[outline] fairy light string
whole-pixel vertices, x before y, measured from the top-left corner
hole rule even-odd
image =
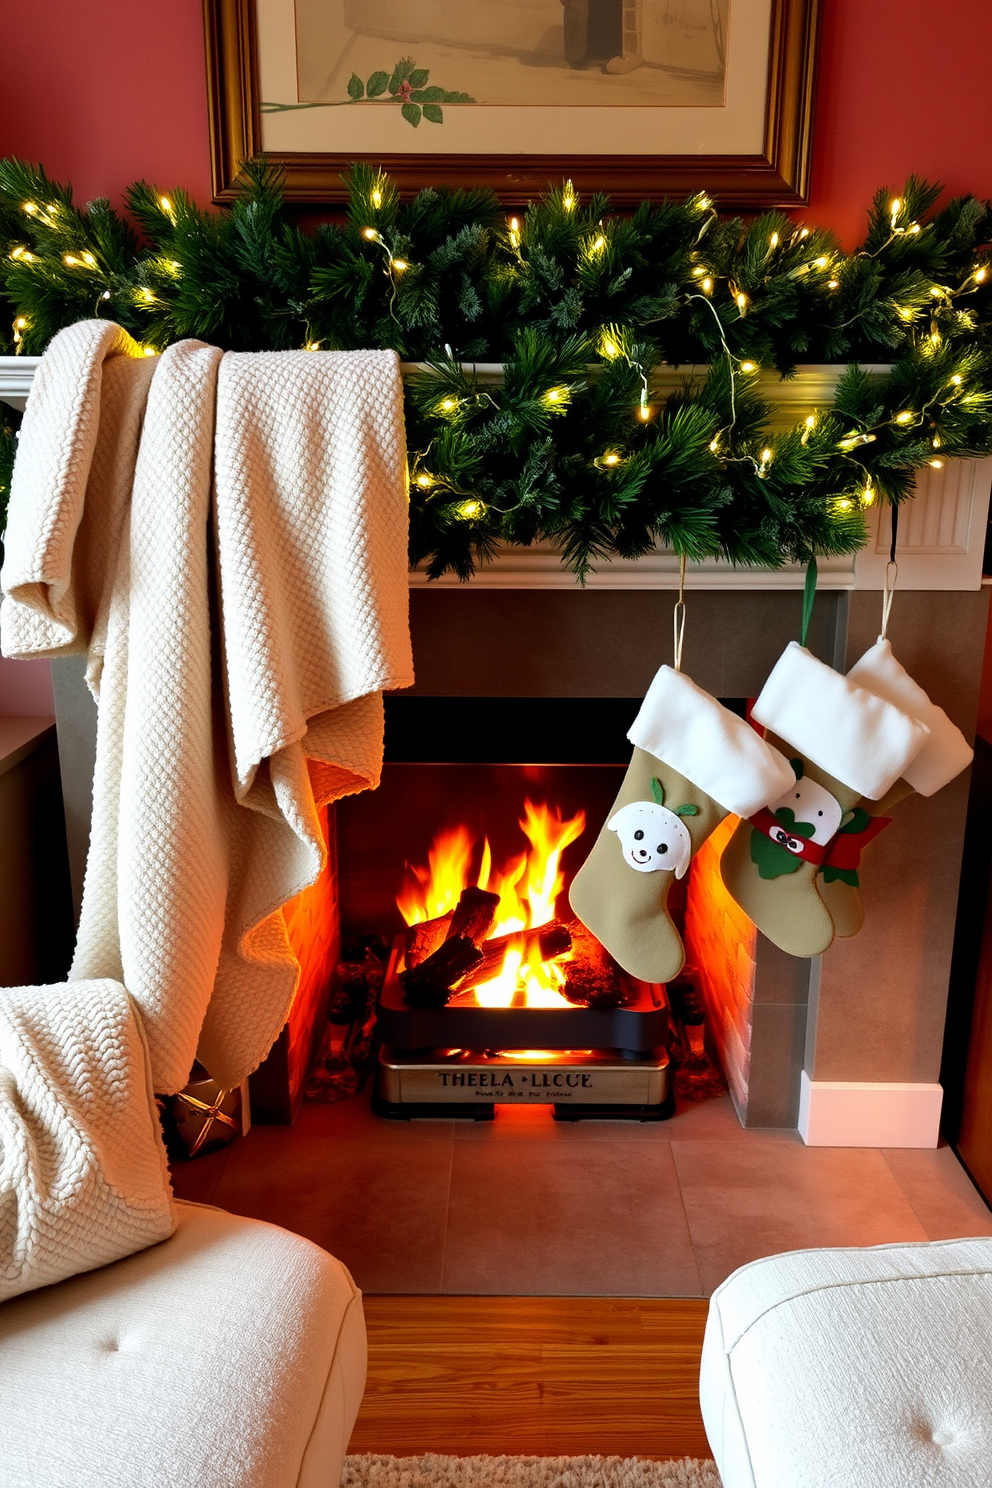
[[[580,197],[569,180],[512,216],[481,193],[425,192],[405,203],[383,172],[360,166],[351,171],[347,220],[309,237],[285,215],[275,175],[260,163],[246,167],[244,194],[225,212],[201,211],[179,190],[133,187],[127,201],[145,236],[141,247],[106,203],[77,209],[69,192],[20,162],[0,161],[0,203],[9,236],[0,249],[0,285],[8,301],[8,349],[36,355],[60,326],[94,316],[115,318],[150,356],[181,336],[198,335],[235,350],[392,346],[403,360],[428,364],[421,386],[406,393],[410,464],[412,547],[438,572],[467,573],[498,541],[552,540],[580,576],[601,555],[636,556],[661,541],[681,553],[769,565],[855,550],[863,540],[862,509],[906,498],[913,470],[992,449],[992,351],[989,344],[992,219],[982,205],[962,198],[934,217],[934,191],[921,181],[877,199],[864,247],[844,254],[827,233],[772,213],[748,225],[723,216],[706,193],[612,217],[602,195]],[[833,408],[826,399],[791,429],[770,434],[756,396],[758,370],[787,369],[800,351],[822,361],[896,364],[889,375],[841,378]],[[658,366],[697,366],[708,359],[714,374],[672,394]],[[468,370],[477,362],[504,363],[506,383],[482,385]]]

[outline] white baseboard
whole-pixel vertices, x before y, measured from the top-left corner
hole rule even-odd
[[[938,1141],[943,1091],[938,1083],[904,1083],[813,1081],[802,1071],[798,1128],[807,1145],[845,1147],[936,1148]]]

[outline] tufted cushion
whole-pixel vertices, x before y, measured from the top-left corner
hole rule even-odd
[[[726,1488],[956,1488],[989,1488],[992,1456],[992,1238],[799,1252],[759,1260],[736,1271],[712,1296],[702,1357],[700,1395],[705,1427]]]
[[[181,1202],[178,1228],[169,1239],[128,1259],[8,1302],[0,1308],[0,1488],[335,1488],[364,1386],[366,1350],[361,1296],[343,1265],[309,1242],[274,1226]]]

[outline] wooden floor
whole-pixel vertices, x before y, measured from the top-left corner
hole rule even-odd
[[[377,1295],[364,1297],[369,1343],[368,1383],[349,1451],[410,1456],[432,1451],[444,1454],[617,1455],[655,1458],[710,1457],[698,1407],[698,1371],[707,1302],[694,1299],[540,1298]]]

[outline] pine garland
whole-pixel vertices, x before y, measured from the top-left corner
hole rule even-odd
[[[303,232],[284,207],[279,177],[260,161],[245,167],[243,194],[228,212],[202,211],[179,189],[167,196],[141,181],[126,194],[135,228],[103,200],[76,208],[71,189],[18,159],[0,161],[0,293],[9,301],[11,334],[5,349],[38,355],[59,328],[98,315],[117,321],[152,352],[190,335],[236,350],[388,347],[428,367],[407,386],[407,423],[411,478],[411,557],[435,576],[451,570],[465,578],[501,544],[551,540],[580,578],[603,556],[636,558],[661,541],[692,561],[711,556],[766,566],[855,551],[865,542],[864,508],[876,500],[904,501],[923,465],[992,452],[990,205],[966,196],[934,211],[940,188],[912,177],[900,198],[876,194],[863,246],[845,254],[830,233],[769,212],[751,222],[721,217],[703,193],[682,202],[644,203],[627,217],[611,216],[604,195],[583,203],[565,182],[509,222],[491,192],[427,189],[405,203],[385,174],[364,165],[351,169],[346,222]],[[800,361],[849,363],[830,408],[818,409],[794,430],[770,434],[757,380],[761,368],[789,376]],[[667,398],[657,393],[652,369],[663,364],[710,368]],[[502,387],[475,375],[464,363],[505,363]],[[872,375],[861,364],[892,363],[890,372]],[[0,462],[9,461],[12,436],[2,435]]]

